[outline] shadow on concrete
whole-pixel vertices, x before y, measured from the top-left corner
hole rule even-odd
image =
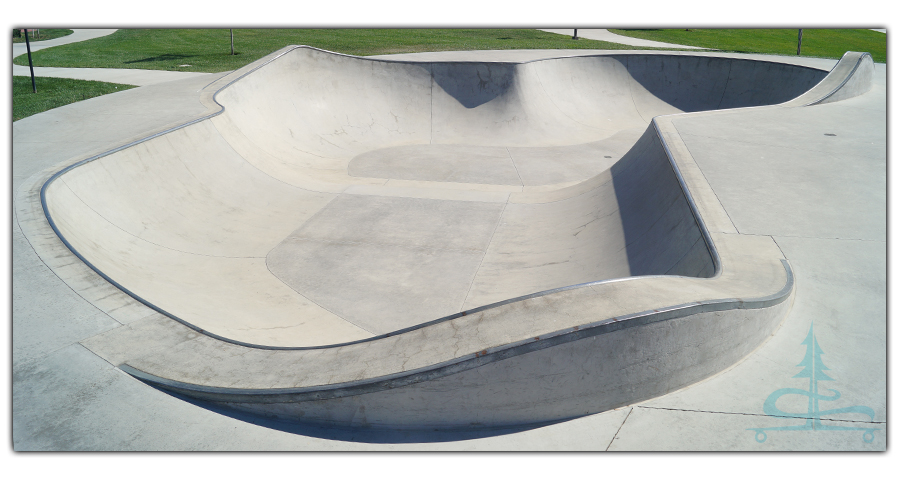
[[[657,98],[683,112],[693,112],[779,104],[790,100],[804,93],[820,82],[828,72],[822,70],[773,62],[750,61],[730,58],[702,56],[683,56],[676,58],[655,54],[629,54],[610,56],[625,66],[629,74],[638,84]]]
[[[571,420],[566,419],[546,423],[490,428],[436,429],[389,429],[325,425],[318,423],[309,423],[261,417],[259,415],[220,406],[191,398],[172,392],[156,388],[158,390],[186,402],[224,416],[256,425],[283,432],[315,438],[348,442],[375,444],[404,444],[453,442],[493,437],[526,431]]]
[[[499,63],[447,63],[433,66],[432,74],[435,83],[448,94],[465,107],[471,109],[491,101],[505,94],[513,84],[515,73],[514,65]]]
[[[631,276],[639,276],[673,274],[694,277],[710,277],[715,273],[714,261],[703,240],[700,230],[655,130],[652,124],[636,143],[611,169],[613,189],[618,203],[626,254]]]

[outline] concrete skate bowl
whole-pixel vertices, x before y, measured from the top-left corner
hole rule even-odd
[[[201,96],[222,111],[65,169],[45,183],[41,200],[52,227],[73,252],[115,286],[171,319],[172,335],[185,335],[176,349],[136,349],[119,368],[151,384],[222,407],[296,421],[377,427],[482,427],[547,422],[594,413],[664,394],[710,376],[734,364],[772,334],[789,308],[793,279],[789,266],[770,238],[735,234],[721,223],[721,209],[668,120],[660,115],[766,105],[807,105],[865,91],[866,55],[849,53],[831,72],[752,59],[635,53],[546,59],[524,63],[402,62],[345,56],[307,47],[289,47],[224,78]]]

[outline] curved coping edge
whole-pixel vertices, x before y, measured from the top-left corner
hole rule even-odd
[[[296,49],[304,48],[349,58],[399,64],[429,64],[424,62],[381,60],[360,56],[342,54],[304,45],[294,45],[242,74],[215,91],[212,98],[219,110],[79,161],[60,170],[45,181],[40,190],[41,206],[48,223],[61,242],[78,258],[93,271],[118,289],[143,305],[197,332],[223,342],[261,350],[312,350],[332,348],[373,341],[405,333],[511,303],[578,288],[623,281],[673,276],[669,275],[643,275],[574,284],[524,295],[485,305],[384,334],[349,342],[312,346],[277,346],[249,343],[228,338],[203,329],[153,304],[122,285],[95,266],[71,245],[62,234],[50,214],[46,199],[47,188],[62,175],[78,167],[129,148],[222,114],[226,109],[216,98],[219,93],[249,75]],[[716,270],[713,278],[721,274],[721,259],[674,158],[663,137],[654,118],[651,122],[667,156],[712,258]],[[507,64],[526,64],[543,60],[588,57],[609,57],[617,54],[588,54],[551,57]],[[671,57],[708,57],[704,56],[672,54]],[[769,63],[787,65],[791,64],[765,61]],[[704,278],[682,277],[689,279],[712,279]],[[226,78],[231,74],[220,77],[216,81]],[[472,63],[478,61],[458,61]],[[721,59],[734,59],[730,58],[717,57]]]
[[[670,164],[680,186],[705,243],[712,259],[715,271],[711,278],[715,278],[720,276],[722,272],[722,265],[720,256],[713,240],[703,220],[699,210],[691,194],[686,182],[668,145],[660,129],[656,116],[650,120],[665,152]]]
[[[802,106],[810,106],[815,105],[829,98],[843,88],[856,73],[866,56],[874,62],[869,52],[861,52],[857,59],[856,63],[853,68],[840,84],[835,86],[833,89],[824,96],[811,102],[805,104]]]
[[[793,289],[794,279],[790,264],[781,258],[787,277],[784,287],[774,294],[754,299],[720,299],[688,303],[611,318],[559,330],[546,334],[491,348],[433,365],[403,372],[357,381],[301,388],[246,389],[201,385],[183,382],[153,375],[124,363],[117,367],[132,376],[154,386],[203,399],[214,399],[221,402],[254,403],[291,403],[324,400],[378,392],[436,379],[473,369],[490,363],[568,343],[625,329],[704,313],[743,309],[758,309],[771,307],[786,301]]]

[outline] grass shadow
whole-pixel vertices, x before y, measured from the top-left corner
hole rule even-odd
[[[164,54],[160,55],[141,59],[129,61],[125,61],[124,64],[132,64],[141,63],[156,62],[175,61],[190,58],[197,57],[197,55],[191,54],[184,55],[182,54]]]

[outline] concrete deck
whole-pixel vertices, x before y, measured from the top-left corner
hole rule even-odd
[[[304,154],[277,149],[291,140],[252,136],[258,127],[240,109],[253,95],[234,85],[220,95],[228,113],[72,170],[48,205],[68,239],[109,275],[144,251],[145,263],[113,276],[155,303],[172,294],[164,288],[197,263],[176,264],[168,279],[142,279],[136,270],[161,263],[159,249],[148,253],[139,240],[101,242],[116,235],[103,227],[110,222],[156,247],[217,260],[248,260],[263,253],[268,271],[286,284],[284,297],[317,298],[283,308],[313,319],[313,334],[267,334],[267,324],[234,325],[258,310],[238,295],[225,309],[203,310],[208,297],[190,303],[186,294],[162,308],[230,338],[272,345],[311,345],[364,338],[456,311],[565,284],[663,272],[673,265],[634,257],[621,261],[569,256],[579,267],[501,282],[516,271],[495,258],[525,247],[524,257],[539,255],[518,238],[526,221],[546,221],[538,236],[559,228],[560,250],[576,248],[564,239],[573,214],[618,194],[622,207],[630,174],[657,148],[644,130],[652,130],[671,147],[724,262],[753,262],[752,270],[786,257],[796,279],[793,306],[780,330],[750,329],[773,338],[735,367],[706,381],[656,399],[562,423],[526,429],[449,432],[346,430],[274,422],[220,408],[215,413],[155,391],[113,367],[120,365],[175,378],[172,352],[184,352],[185,367],[225,354],[221,345],[168,319],[110,287],[65,250],[41,222],[35,189],[62,167],[218,109],[205,95],[240,75],[212,75],[132,90],[79,103],[19,121],[14,125],[14,191],[17,195],[14,239],[14,440],[17,449],[410,449],[885,449],[885,196],[884,65],[875,65],[874,88],[860,96],[814,106],[790,105],[672,116],[649,123],[658,114],[749,104],[746,90],[713,105],[632,92],[632,108],[582,109],[584,102],[555,104],[590,130],[557,121],[535,133],[535,123],[505,130],[489,127],[459,138],[460,127],[432,125],[428,142],[414,138],[422,129],[414,114],[398,115],[413,125],[395,130],[412,136],[392,146],[390,135],[358,135],[340,147],[351,156],[335,155],[333,140],[297,146]],[[765,416],[762,404],[775,389],[806,383],[790,380],[804,354],[803,343],[811,322],[834,381],[822,386],[841,390],[841,406],[867,406],[873,414],[837,417],[867,431],[771,431],[761,444],[759,428],[803,424],[811,419]],[[146,195],[140,175],[143,163],[166,154],[160,142],[182,156],[162,163],[191,165],[191,176],[209,186],[229,163],[238,167],[217,190],[251,189],[238,197],[213,195],[203,206],[241,199],[216,211],[232,213],[244,229],[265,227],[270,237],[229,239],[220,222],[201,228],[190,222],[214,220],[163,196],[168,188]],[[381,297],[346,295],[373,285],[348,285],[347,279],[387,269],[382,288],[405,266],[402,251],[410,252],[409,262],[425,262],[420,249],[438,247],[454,271],[426,267],[424,275],[449,277],[468,266],[451,255],[481,257],[468,281],[458,283],[411,281],[388,294],[391,303],[438,304],[389,310]],[[396,55],[384,60],[534,60],[559,51],[492,51],[487,53]],[[357,252],[333,261],[334,250],[380,234],[411,239],[384,256]],[[763,297],[785,286],[775,267],[768,282],[739,279],[728,296]],[[571,315],[610,305],[585,307],[584,288],[570,292],[554,306]],[[608,244],[624,216],[600,222],[587,248]],[[68,407],[61,432],[54,402],[86,390],[91,401]],[[197,196],[205,192],[172,170],[158,177]],[[571,61],[523,65],[547,80]],[[479,94],[467,94],[442,85],[464,108],[479,110]],[[305,255],[334,269],[317,278],[315,266],[295,269],[296,256]],[[395,214],[370,234],[373,221],[352,218],[361,213]],[[783,58],[805,67],[830,70],[835,61]],[[397,88],[397,100],[415,110],[415,92]],[[468,290],[465,300],[441,302],[445,290]],[[676,279],[685,303],[696,277]],[[421,366],[440,360],[441,334]],[[238,163],[221,155],[220,140],[241,154]],[[787,192],[783,179],[803,179],[807,189]],[[143,203],[154,203],[152,221],[132,210]],[[407,231],[436,224],[445,230],[432,236]],[[186,160],[187,146],[211,145],[194,153],[205,161]],[[801,71],[786,81],[810,88],[817,80],[803,80]],[[233,287],[203,285],[203,291],[247,292]],[[403,162],[411,158],[434,167],[423,171]],[[211,157],[219,168],[206,174],[199,168]],[[196,345],[211,348],[209,358],[196,358]],[[494,259],[500,267],[475,287]],[[589,120],[615,116],[616,128]],[[620,161],[592,163],[580,159],[600,156]],[[775,103],[794,97],[755,95]],[[446,244],[445,235],[465,235],[466,239]],[[293,135],[305,123],[285,121]],[[46,148],[46,137],[58,138],[59,148]],[[239,426],[222,439],[215,429]],[[253,383],[246,370],[234,382]],[[439,444],[395,444],[413,441],[449,441]],[[81,127],[72,129],[69,116],[79,116]],[[469,221],[465,230],[451,226],[458,220]],[[653,192],[679,192],[657,184]],[[450,105],[443,123],[454,124]],[[266,140],[265,155],[252,146]],[[530,168],[555,160],[555,168]],[[389,358],[369,348],[373,360]],[[703,264],[687,274],[703,276]],[[282,313],[259,314],[264,322]],[[660,242],[683,240],[660,234]],[[405,65],[412,75],[423,66]],[[536,103],[537,93],[519,105]],[[833,302],[836,288],[845,301]],[[103,110],[103,120],[88,118]],[[558,262],[552,253],[539,258]]]

